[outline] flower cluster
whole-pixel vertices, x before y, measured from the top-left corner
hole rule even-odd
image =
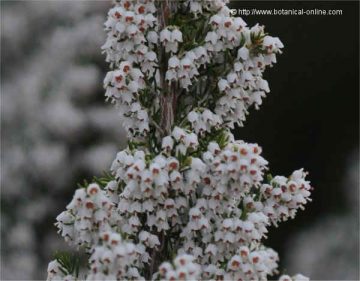
[[[126,279],[145,280],[140,275],[137,268],[135,265],[143,262],[141,254],[141,250],[137,249],[137,246],[131,243],[124,243],[118,233],[110,232],[103,232],[100,237],[101,245],[95,246],[89,259],[90,267],[90,274],[88,275],[86,280],[122,280]]]
[[[264,198],[263,209],[264,214],[269,217],[273,224],[277,225],[277,222],[287,220],[289,217],[294,219],[297,209],[304,209],[304,204],[311,200],[309,197],[311,188],[310,183],[305,180],[306,173],[302,169],[293,172],[291,176],[288,178],[281,176],[274,177],[270,183],[262,185],[261,192]]]
[[[258,187],[263,179],[264,170],[266,170],[267,161],[260,155],[262,149],[256,144],[250,144],[240,141],[230,142],[225,148],[221,150],[216,142],[211,142],[208,146],[208,150],[203,154],[203,158],[209,170],[209,172],[205,179],[207,186],[203,191],[204,194],[211,194],[211,196],[219,196],[229,198],[239,198],[243,197],[249,192],[252,187]]]
[[[172,56],[169,60],[168,65],[168,69],[165,77],[170,85],[173,81],[179,81],[182,88],[188,89],[191,84],[192,86],[192,79],[199,74],[196,65],[199,62],[203,61],[203,56],[194,52],[188,52],[180,59],[176,56]]]
[[[252,251],[246,246],[239,248],[238,252],[230,259],[227,265],[228,273],[225,274],[225,280],[265,280],[267,275],[271,275],[277,272],[276,271],[278,258],[278,254],[271,249],[261,249]]]
[[[110,224],[112,219],[112,211],[113,205],[103,190],[101,190],[98,184],[94,183],[85,188],[77,189],[72,200],[67,206],[67,210],[61,213],[57,218],[57,225],[61,234],[69,243],[81,246],[90,246],[98,240],[99,232],[106,231],[110,228]]]
[[[240,17],[236,18],[231,17],[229,9],[224,5],[216,14],[211,17],[208,23],[211,28],[202,39],[206,42],[204,45],[198,46],[180,55],[175,55],[170,58],[168,62],[168,69],[166,73],[166,80],[170,83],[173,81],[179,81],[182,88],[188,89],[201,75],[201,69],[207,65],[212,65],[219,61],[225,61],[224,63],[229,64],[230,70],[226,76],[218,80],[218,90],[221,95],[217,100],[215,110],[217,120],[223,120],[227,127],[233,128],[234,124],[242,125],[249,108],[253,105],[257,108],[261,105],[263,97],[270,91],[266,80],[262,79],[262,74],[266,67],[271,65],[276,62],[276,54],[281,53],[282,43],[278,38],[265,35],[264,28],[258,25],[248,29],[247,25]],[[197,2],[200,8],[202,4]]]
[[[138,133],[143,134],[149,131],[149,119],[147,111],[142,107],[139,101],[139,91],[145,87],[144,76],[142,72],[138,69],[133,67],[131,63],[127,61],[124,61],[120,63],[118,70],[108,72],[104,80],[104,86],[106,89],[106,97],[116,104],[122,117],[124,127],[133,135]]]
[[[256,264],[250,265],[246,263],[235,273],[228,267],[228,271],[218,271],[221,263],[237,258],[238,252],[244,250],[249,244],[261,248],[261,239],[266,237],[267,228],[271,222],[276,223],[276,217],[266,214],[270,200],[267,196],[258,197],[253,193],[255,188],[258,193],[263,191],[263,175],[267,162],[260,154],[262,149],[257,145],[232,140],[222,150],[217,142],[210,142],[207,150],[199,161],[199,166],[205,165],[200,174],[202,178],[197,183],[201,188],[201,194],[198,198],[194,207],[189,209],[189,220],[183,229],[180,236],[184,239],[184,246],[178,250],[179,254],[188,253],[194,256],[204,269],[204,277],[208,278],[210,273],[219,275],[221,273],[228,279],[234,280],[238,278],[249,279],[263,279],[268,275],[272,275],[276,270],[277,255],[274,256],[274,251],[270,249],[252,254],[255,258]],[[288,178],[277,176],[270,183],[274,185],[280,179],[284,179],[289,186],[294,184],[303,191],[304,196],[308,195],[309,183],[304,180],[305,173],[301,170],[294,173]],[[284,202],[278,201],[277,205],[272,209],[277,210],[283,208]],[[264,262],[258,263],[258,258]],[[189,171],[195,168],[191,166]],[[292,183],[296,179],[297,183]]]
[[[182,32],[177,28],[175,27],[171,28],[167,27],[160,32],[160,40],[161,44],[165,47],[165,52],[168,52],[175,53],[178,51],[178,47],[179,43],[183,42]]]
[[[164,138],[163,141],[163,145],[172,138],[170,137],[172,137],[176,153],[177,154],[187,155],[188,150],[195,150],[198,146],[199,145],[198,138],[197,134],[185,130],[179,127],[175,127],[172,132],[172,135]]]
[[[158,245],[159,241],[157,236],[148,233],[140,232],[145,225],[156,232],[166,231],[180,223],[180,215],[188,205],[188,200],[184,195],[190,193],[189,188],[186,188],[183,181],[184,176],[180,172],[180,165],[178,160],[173,157],[165,157],[160,155],[151,160],[147,160],[147,155],[142,151],[138,151],[133,155],[125,151],[121,151],[117,156],[112,166],[116,180],[123,184],[124,188],[119,197],[118,207],[117,210],[121,216],[122,231],[129,234],[139,234],[140,239],[147,241],[148,247],[152,248]],[[176,198],[170,198],[171,192],[183,195]],[[146,215],[146,221],[141,223],[140,216]]]
[[[147,39],[145,36],[146,32],[157,27],[157,20],[154,14],[157,11],[153,1],[128,1],[120,1],[120,3],[110,10],[108,14],[108,18],[105,24],[105,29],[109,33],[106,42],[102,47],[102,48],[106,54],[106,61],[112,63],[110,64],[118,65],[123,61],[127,61],[139,63],[145,63],[149,60],[145,55],[149,52],[149,48],[147,45]],[[150,42],[156,44],[157,39]]]
[[[231,71],[223,78],[218,81],[218,88],[220,92],[224,94],[217,102],[215,112],[224,118],[224,121],[228,122],[231,129],[235,123],[242,125],[246,115],[250,106],[254,105],[257,110],[262,103],[262,99],[270,90],[267,81],[262,78],[262,73],[265,69],[266,66],[272,65],[275,61],[276,63],[275,54],[279,52],[282,45],[280,41],[275,45],[279,47],[270,48],[267,44],[270,39],[266,40],[270,36],[265,36],[258,48],[262,51],[255,55],[253,53],[255,47],[247,44],[239,49]],[[262,28],[257,28],[260,29],[256,31],[257,37],[262,38],[264,32]],[[274,41],[278,38],[270,38]]]
[[[211,111],[207,109],[203,109],[203,110],[189,112],[188,116],[187,117],[189,122],[190,122],[192,127],[196,134],[201,135],[202,135],[207,132],[210,132],[213,128],[217,129],[221,127],[222,123],[223,123],[221,117],[215,114]]]
[[[203,66],[212,62],[219,60],[218,53],[222,52],[227,49],[233,49],[234,47],[239,45],[242,37],[242,30],[247,24],[240,18],[233,19],[230,15],[230,10],[225,6],[216,8],[217,14],[211,17],[208,23],[212,28],[212,30],[206,33],[199,41],[204,40],[205,44],[196,47],[176,56],[170,57],[166,77],[169,82],[174,81],[180,81],[181,87],[187,89],[197,77],[200,74],[198,70]],[[199,9],[204,3],[197,3]],[[190,2],[190,7],[194,7],[194,2]],[[210,5],[205,4],[208,9]],[[208,1],[209,3],[213,3],[213,1]]]
[[[145,135],[149,130],[149,118],[147,110],[145,110],[141,103],[140,91],[144,88],[145,83],[144,79],[144,75],[153,76],[158,63],[157,53],[153,51],[159,40],[158,35],[155,31],[157,27],[157,19],[155,16],[156,8],[153,1],[128,1],[124,0],[119,2],[116,6],[109,11],[107,20],[105,24],[105,28],[108,32],[108,36],[106,42],[102,47],[107,56],[106,59],[113,66],[117,67],[117,69],[108,73],[104,82],[107,97],[116,102],[122,118],[124,126],[129,132],[128,137]],[[140,64],[140,69],[133,66],[134,64]]]
[[[232,49],[240,45],[242,38],[248,34],[249,34],[249,30],[245,28],[247,24],[240,17],[234,18],[230,16],[230,12],[228,8],[223,8],[216,14],[211,17],[209,22],[212,27],[212,31],[208,32],[205,39],[207,48],[209,51],[217,53],[221,52],[227,49]]]
[[[212,1],[200,0],[186,0],[184,4],[185,6],[189,6],[190,8],[190,12],[197,16],[198,14],[202,14],[206,12],[215,12],[227,6],[224,6],[230,1],[228,0],[216,0]]]
[[[194,262],[194,257],[190,255],[183,254],[178,256],[174,259],[173,264],[166,262],[160,265],[159,270],[160,280],[169,280],[167,281],[176,280],[196,280],[200,277],[201,269],[198,264]]]
[[[261,146],[236,140],[230,131],[236,123],[241,125],[251,105],[260,106],[262,97],[270,90],[262,75],[265,68],[276,62],[276,55],[283,46],[279,39],[268,36],[260,25],[249,28],[241,18],[232,17],[225,0],[173,2],[144,0],[132,1],[120,0],[110,12],[106,26],[108,38],[104,48],[108,60],[116,69],[108,73],[105,79],[106,96],[117,104],[129,134],[129,146],[118,153],[111,167],[112,178],[106,181],[103,190],[91,184],[86,190],[78,190],[66,212],[60,215],[58,226],[64,236],[88,246],[91,254],[89,280],[105,279],[218,280],[265,280],[277,272],[278,255],[274,250],[264,247],[262,240],[266,235],[268,226],[293,217],[297,209],[302,207],[309,199],[310,184],[305,179],[306,174],[302,170],[296,171],[288,178],[277,176],[270,180],[264,180],[268,162],[261,155]],[[197,21],[192,28],[185,24],[194,13]],[[167,262],[175,256],[173,264]],[[125,237],[123,241],[118,233]]]

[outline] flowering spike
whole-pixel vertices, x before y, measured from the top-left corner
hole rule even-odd
[[[219,280],[265,280],[277,273],[278,254],[273,250],[265,247],[262,241],[267,237],[268,227],[294,217],[298,209],[302,209],[309,200],[311,188],[303,169],[293,172],[289,177],[277,176],[273,177],[268,174],[268,162],[261,156],[261,146],[235,139],[231,131],[236,124],[242,126],[252,107],[258,109],[270,88],[262,75],[266,68],[276,63],[276,57],[284,46],[279,39],[265,34],[263,26],[248,27],[242,18],[232,16],[226,0],[187,0],[181,1],[117,0],[109,12],[105,26],[108,36],[102,48],[111,67],[104,80],[105,98],[116,105],[128,134],[128,146],[117,154],[110,168],[111,176],[79,188],[64,212],[57,217],[57,228],[68,243],[85,248],[89,258],[89,271],[83,274],[86,280]],[[48,280],[71,280],[77,277],[62,271],[57,261],[52,261],[48,269]],[[307,280],[303,275],[283,276],[279,280]]]

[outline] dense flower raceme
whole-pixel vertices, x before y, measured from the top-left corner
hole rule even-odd
[[[155,279],[160,280],[264,280],[277,273],[278,254],[262,244],[269,227],[294,217],[298,209],[302,209],[309,199],[311,187],[303,170],[297,170],[288,177],[278,176],[273,177],[267,173],[268,163],[261,155],[262,150],[258,145],[235,140],[230,131],[235,124],[242,125],[250,106],[258,108],[269,89],[268,83],[262,77],[262,71],[276,62],[276,55],[283,46],[279,39],[266,35],[262,26],[257,25],[251,28],[240,18],[233,18],[224,0],[203,1],[193,0],[175,2],[142,0],[134,1],[121,0],[110,10],[105,25],[108,37],[103,49],[112,68],[104,80],[105,94],[118,108],[129,137],[128,147],[118,153],[111,167],[111,177],[77,190],[72,201],[57,218],[59,231],[66,241],[85,249],[89,256],[89,272],[83,276],[88,280]],[[49,264],[49,280],[79,278],[56,260]],[[303,275],[283,276],[279,280],[308,280]]]

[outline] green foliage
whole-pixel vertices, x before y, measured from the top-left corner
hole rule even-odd
[[[106,171],[103,171],[103,175],[100,177],[93,176],[92,182],[94,182],[98,184],[101,188],[105,188],[106,185],[111,181],[115,180],[114,176],[110,173]]]
[[[61,270],[64,275],[71,275],[77,278],[78,278],[79,274],[80,262],[80,258],[74,255],[67,252],[56,252],[54,256],[54,258],[60,265],[59,269]]]
[[[115,180],[114,176],[110,173],[106,171],[103,171],[103,175],[99,177],[94,176],[91,181],[92,182],[97,183],[101,188],[105,188],[106,185],[111,181]],[[89,184],[88,180],[84,179],[82,183],[79,183],[77,184],[78,188],[87,188],[90,183]]]
[[[262,32],[257,32],[259,33],[252,32],[250,36],[252,44],[250,49],[251,54],[255,56],[259,55],[260,54],[266,54],[268,50],[264,50],[262,45],[263,43],[264,37],[269,34]]]
[[[214,142],[218,143],[220,148],[222,149],[227,145],[228,141],[228,135],[226,129],[222,128],[220,129],[212,129],[210,133],[207,134],[203,137],[199,139],[199,149],[198,153],[201,153],[207,151],[207,148],[210,142]],[[200,155],[201,154],[197,155],[200,156]]]
[[[85,178],[82,183],[77,183],[78,188],[88,188],[86,187],[90,184],[89,183]]]
[[[186,155],[179,154],[177,157],[177,158],[179,161],[180,166],[180,170],[183,171],[189,168],[190,167],[192,158]]]

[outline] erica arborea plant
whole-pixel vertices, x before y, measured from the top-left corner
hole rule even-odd
[[[263,245],[269,227],[293,217],[309,200],[311,186],[305,179],[306,173],[301,169],[293,172],[289,177],[271,176],[268,172],[268,163],[261,155],[261,146],[235,139],[231,132],[235,125],[242,126],[251,107],[258,109],[269,88],[267,81],[262,78],[262,73],[276,62],[276,57],[284,46],[279,39],[266,34],[262,25],[249,26],[239,17],[233,17],[226,0],[138,1],[119,0],[110,10],[105,26],[108,36],[102,48],[111,67],[105,78],[106,99],[116,105],[128,134],[128,147],[117,154],[108,175],[76,190],[72,201],[57,218],[57,228],[67,242],[84,250],[88,256],[88,266],[80,273],[77,261],[64,254],[58,256],[48,266],[48,280],[266,280],[277,273],[278,254]],[[294,276],[282,275],[279,280],[308,280],[300,274]]]

